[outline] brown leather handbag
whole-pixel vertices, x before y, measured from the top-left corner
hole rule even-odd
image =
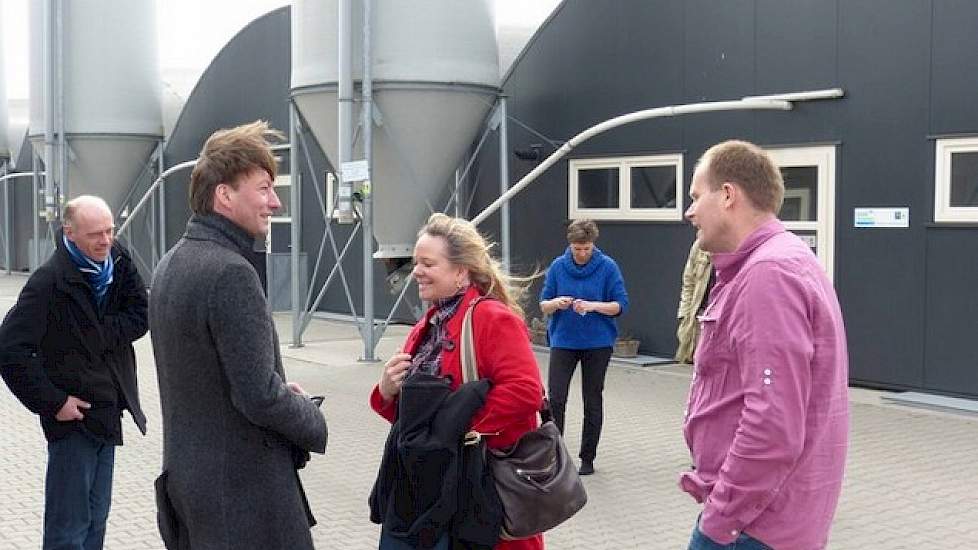
[[[496,489],[502,503],[504,515],[501,538],[508,540],[527,538],[556,527],[577,513],[587,503],[587,494],[558,429],[552,419],[548,401],[544,396],[540,412],[542,423],[540,427],[523,435],[511,448],[504,450],[488,449],[487,460],[494,478]],[[464,316],[460,346],[463,382],[479,379],[472,326],[472,312],[481,298],[472,302]]]

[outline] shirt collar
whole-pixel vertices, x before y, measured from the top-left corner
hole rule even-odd
[[[753,231],[740,245],[736,251],[727,253],[712,253],[712,259],[716,272],[718,281],[729,281],[738,273],[744,262],[753,252],[759,246],[774,236],[786,232],[785,228],[781,221],[776,218],[763,224]]]

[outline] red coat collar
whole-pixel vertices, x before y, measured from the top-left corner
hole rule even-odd
[[[456,313],[449,319],[446,325],[447,337],[454,342],[458,342],[465,313],[473,301],[483,295],[475,286],[470,286],[465,293]],[[408,338],[403,351],[413,355],[417,348],[430,324],[431,319],[437,309],[433,305],[426,312],[422,319],[418,321]]]

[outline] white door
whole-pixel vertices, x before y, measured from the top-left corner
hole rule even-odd
[[[784,202],[779,216],[786,228],[799,236],[810,246],[832,280],[834,272],[835,162],[835,146],[814,146],[807,147],[773,148],[767,150],[781,170],[785,186]]]

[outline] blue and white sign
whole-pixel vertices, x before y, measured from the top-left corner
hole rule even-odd
[[[857,228],[909,228],[909,207],[885,208],[877,208],[855,208],[854,215],[854,226]]]

